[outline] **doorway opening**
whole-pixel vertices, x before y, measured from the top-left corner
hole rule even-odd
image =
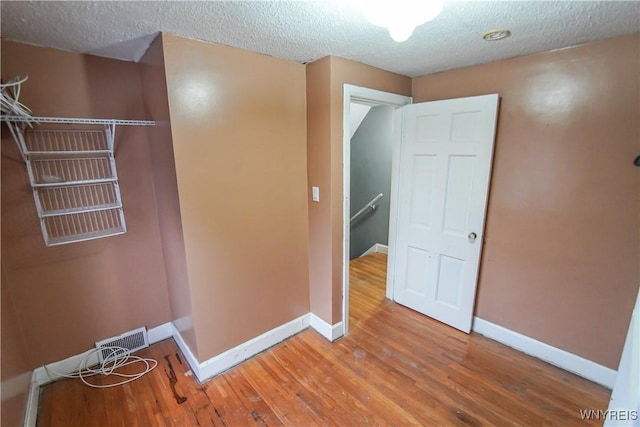
[[[386,92],[345,84],[343,102],[343,271],[343,334],[347,335],[349,330],[350,260],[355,256],[359,256],[367,244],[360,237],[357,243],[359,247],[354,247],[352,252],[351,237],[351,220],[354,214],[361,213],[354,218],[354,225],[364,226],[357,221],[366,221],[366,217],[382,199],[386,198],[389,214],[378,215],[378,226],[385,222],[384,229],[388,237],[390,260],[393,254],[392,239],[389,235],[389,222],[394,219],[394,209],[392,195],[392,190],[385,193],[375,189],[375,181],[362,194],[358,194],[355,198],[356,205],[352,205],[352,196],[351,192],[352,156],[351,140],[357,126],[370,114],[376,115],[374,120],[382,120],[389,136],[388,144],[390,149],[391,159],[391,169],[396,168],[399,154],[401,123],[401,113],[397,110],[402,106],[412,103],[413,98]],[[394,174],[389,170],[389,176],[382,178],[380,184],[391,189],[394,184],[390,179]],[[375,164],[375,156],[367,159],[362,159],[365,164],[372,159]],[[389,286],[387,286],[386,297],[391,298]],[[363,234],[372,234],[371,230]],[[367,181],[365,177],[359,181]]]

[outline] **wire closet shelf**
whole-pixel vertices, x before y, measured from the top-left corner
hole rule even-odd
[[[25,162],[33,193],[37,212],[46,246],[52,246],[106,237],[126,233],[126,227],[114,154],[115,129],[117,125],[151,126],[156,123],[152,121],[133,120],[2,116],[2,121],[12,125],[12,132]],[[33,125],[56,124],[56,129],[33,129]]]

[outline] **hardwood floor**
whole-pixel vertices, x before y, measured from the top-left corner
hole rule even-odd
[[[90,389],[75,380],[61,380],[42,388],[38,426],[148,426],[333,425],[337,426],[402,425],[496,425],[589,425],[580,419],[580,409],[606,409],[610,393],[607,389],[478,335],[461,333],[384,298],[386,255],[375,254],[351,262],[351,334],[331,344],[310,328],[202,385],[195,381],[172,339],[158,343],[138,354],[157,359],[160,365],[148,375],[127,385],[104,390]]]

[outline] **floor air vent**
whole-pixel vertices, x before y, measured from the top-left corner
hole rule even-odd
[[[116,352],[108,347],[113,346],[121,347],[129,350],[129,354],[138,350],[149,346],[146,328],[142,327],[122,334],[121,335],[96,342],[96,348],[100,349],[105,348],[97,353],[101,364],[107,358],[121,355],[125,353],[125,351]]]

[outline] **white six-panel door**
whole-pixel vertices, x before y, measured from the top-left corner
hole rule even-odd
[[[482,243],[495,133],[498,99],[498,94],[408,105],[404,107],[398,183],[397,214],[393,295],[395,301],[468,333],[471,327]]]

